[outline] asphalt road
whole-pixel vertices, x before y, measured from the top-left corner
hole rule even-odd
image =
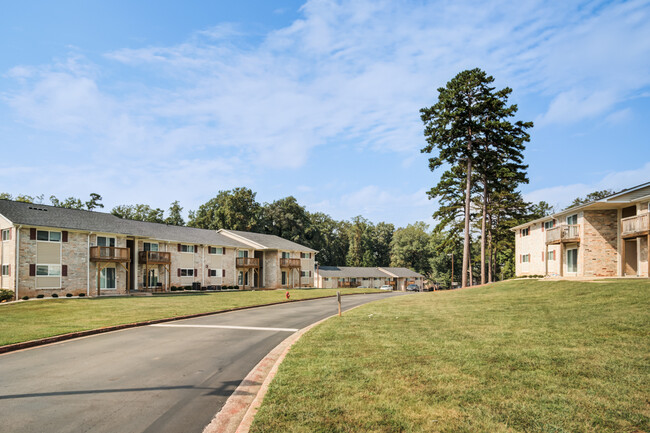
[[[336,313],[336,299],[328,298],[245,310],[173,322],[163,326],[147,326],[92,336],[36,348],[0,355],[0,432],[89,432],[126,433],[201,432],[252,368],[271,350],[294,331]],[[342,297],[343,308],[347,309],[375,300],[398,295],[399,292]],[[236,329],[236,326],[266,329]]]

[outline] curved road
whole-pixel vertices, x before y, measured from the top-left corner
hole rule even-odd
[[[336,299],[329,298],[245,310],[113,332],[0,355],[0,406],[2,410],[0,432],[139,432],[201,432],[252,368],[271,350],[293,332],[336,313]],[[342,297],[343,308],[347,309],[375,300],[395,296],[401,293],[382,293]]]

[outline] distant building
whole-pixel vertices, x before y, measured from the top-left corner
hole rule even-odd
[[[377,288],[383,285],[392,285],[394,290],[398,290],[405,291],[408,284],[416,284],[421,290],[423,287],[424,276],[407,268],[393,267],[349,267],[327,266],[317,266],[315,280],[316,287],[323,288],[368,287],[373,288]]]
[[[59,208],[51,206],[0,200],[0,258],[1,264],[0,287],[14,291],[18,297],[83,292],[90,296],[105,294],[124,294],[136,291],[169,291],[172,286],[212,287],[235,286],[242,288],[272,288],[314,286],[315,250],[276,236],[228,230],[215,231],[122,219],[107,213]]]
[[[648,277],[650,273],[648,255],[648,247],[650,243],[650,182],[621,191],[606,198],[568,209],[543,218],[537,219],[513,228],[516,237],[515,244],[516,276],[536,275],[570,277],[602,277],[627,276]]]

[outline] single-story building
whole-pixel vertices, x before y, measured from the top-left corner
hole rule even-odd
[[[328,266],[316,266],[315,283],[317,288],[326,288],[365,287],[378,288],[383,285],[389,285],[393,286],[393,290],[398,290],[405,291],[408,284],[416,284],[421,291],[423,287],[424,276],[407,268],[393,267],[350,267]]]

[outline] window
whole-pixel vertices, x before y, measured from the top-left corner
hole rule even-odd
[[[158,243],[143,242],[145,243],[143,245],[144,251],[151,251],[155,252],[159,251],[159,247]]]
[[[287,275],[286,271],[282,271],[281,276],[282,285],[286,285],[287,283]]]
[[[301,271],[301,277],[311,277],[311,271]]]
[[[116,246],[116,242],[115,238],[111,237],[97,236],[97,246],[106,247],[114,247]]]
[[[61,232],[47,231],[38,230],[37,233],[37,240],[39,241],[60,242],[61,240]]]
[[[577,225],[578,223],[578,215],[576,214],[568,216],[567,215],[566,222],[567,220],[567,225]]]
[[[282,256],[280,256],[284,259],[292,258],[291,257],[291,253],[289,252],[282,252]]]
[[[221,247],[209,247],[208,250],[208,254],[219,255],[223,255],[223,248]]]
[[[211,277],[217,277],[222,275],[222,270],[220,269],[209,269],[208,276]]]
[[[111,267],[101,269],[100,278],[100,289],[116,289],[116,278],[115,273],[116,269]]]
[[[6,241],[11,239],[11,234],[10,229],[5,229],[3,230],[2,231],[2,241]]]
[[[526,228],[521,230],[521,236],[528,236],[529,234],[529,230],[531,229],[527,228]]]
[[[248,256],[248,251],[246,250],[242,250],[238,251],[238,257],[241,258],[247,258]]]
[[[186,253],[194,253],[195,251],[195,246],[193,245],[180,245],[180,251]]]
[[[329,277],[325,277],[322,279],[326,282],[330,281],[329,280]]]
[[[180,276],[183,277],[193,277],[194,275],[194,269],[180,269]]]
[[[36,276],[60,276],[61,265],[37,265],[36,268]]]
[[[552,228],[555,227],[555,220],[550,220],[552,221],[548,221],[544,222],[544,229],[547,230]]]
[[[553,250],[548,252],[548,256],[547,256],[549,261],[554,261],[556,258],[555,253],[557,253]]]
[[[10,274],[10,265],[2,265],[1,272],[2,276],[9,276]]]
[[[526,263],[530,262],[530,254],[525,254],[527,255],[522,255],[521,259],[522,263]]]
[[[304,259],[310,259],[311,257],[311,253],[301,253],[301,256],[300,257]]]

